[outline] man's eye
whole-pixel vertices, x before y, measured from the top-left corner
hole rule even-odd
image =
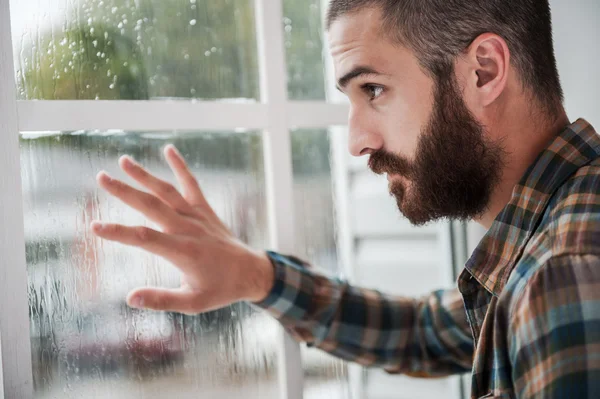
[[[384,92],[384,88],[381,86],[370,84],[363,84],[362,89],[369,98],[369,101],[372,101],[376,99]]]

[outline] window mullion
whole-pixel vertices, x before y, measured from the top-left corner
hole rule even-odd
[[[146,101],[134,100],[56,100],[34,101],[18,101],[19,131],[56,131],[121,129],[134,131],[140,130],[232,130],[237,128],[254,129],[263,129],[267,123],[266,105],[254,103],[243,103],[239,104],[215,101],[209,102],[150,100]]]
[[[269,108],[268,104],[252,103],[229,103],[221,101],[172,101],[152,100],[148,101],[110,100],[18,100],[18,125],[20,131],[58,131],[119,129],[127,131],[147,130],[151,131],[178,130],[233,130],[239,128],[254,130],[266,129],[271,122],[269,118]],[[345,125],[347,120],[348,104],[329,104],[318,101],[294,101],[288,102],[284,100],[277,107],[286,114],[285,122],[289,128],[316,128],[335,125]]]
[[[261,93],[261,99],[268,109],[268,126],[264,133],[264,145],[265,167],[271,243],[274,249],[287,253],[295,252],[293,201],[292,163],[290,133],[288,128],[287,101],[287,76],[282,28],[283,12],[282,0],[255,0],[256,20]],[[303,372],[300,347],[287,333],[283,333],[280,344],[278,369],[281,392],[280,397],[284,399],[301,399],[303,395]]]
[[[33,384],[28,312],[27,277],[23,217],[23,210],[18,133],[18,122],[11,35],[9,1],[0,1],[0,133],[0,147],[3,153],[0,159],[0,354],[0,386],[2,390],[0,396],[8,399],[19,398],[27,399],[33,396]]]

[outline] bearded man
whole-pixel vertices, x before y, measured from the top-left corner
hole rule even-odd
[[[455,289],[437,291],[419,299],[386,295],[326,276],[295,257],[249,248],[233,237],[207,204],[196,181],[173,146],[167,147],[165,155],[182,186],[182,194],[126,157],[120,161],[124,170],[153,193],[142,193],[101,173],[100,185],[163,226],[163,231],[94,222],[93,231],[101,237],[140,247],[169,259],[185,275],[181,289],[139,288],[128,295],[131,306],[196,314],[246,300],[277,318],[295,338],[341,358],[394,373],[436,377],[472,371],[471,398],[600,398],[600,137],[583,118],[571,123],[566,114],[553,48],[550,10],[548,0],[331,0],[327,19],[328,39],[339,89],[350,99],[349,129],[351,154],[370,157],[369,165],[376,174],[387,174],[390,190],[403,214],[416,226],[442,218],[477,221],[489,230],[466,264]]]

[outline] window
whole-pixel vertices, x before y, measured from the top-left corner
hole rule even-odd
[[[139,100],[173,98],[188,98],[207,99],[236,98],[254,100],[259,99],[259,83],[253,1],[249,0],[102,0],[26,0],[13,2],[13,34],[19,99],[76,100],[96,99],[107,100]]]
[[[205,190],[213,208],[238,236],[255,246],[266,247],[266,213],[264,207],[264,178],[261,136],[259,132],[183,132],[177,133],[104,131],[80,132],[65,134],[21,134],[21,163],[24,199],[33,377],[36,395],[87,397],[93,392],[107,394],[112,390],[119,390],[125,397],[146,396],[154,392],[183,394],[187,388],[191,395],[200,388],[205,393],[224,394],[230,380],[236,380],[247,396],[254,391],[276,391],[275,353],[258,344],[259,330],[276,330],[275,322],[264,315],[255,314],[244,304],[194,317],[133,310],[124,305],[124,297],[131,288],[144,285],[173,286],[178,284],[179,274],[159,258],[129,247],[103,244],[88,231],[91,219],[109,219],[132,225],[146,224],[144,217],[124,207],[115,199],[95,187],[95,174],[102,169],[123,180],[127,177],[118,170],[117,158],[124,153],[129,153],[160,176],[172,180],[170,170],[161,158],[161,148],[167,141],[179,146]],[[174,375],[185,380],[177,385]]]
[[[1,388],[6,398],[194,396],[198,394],[236,398],[361,398],[365,373],[358,367],[292,343],[275,321],[243,304],[197,316],[137,311],[123,305],[126,290],[143,284],[176,285],[179,276],[171,266],[144,252],[95,239],[89,232],[89,220],[100,218],[131,224],[147,223],[141,216],[97,189],[93,176],[102,168],[119,177],[116,158],[128,153],[161,177],[172,179],[159,153],[165,143],[175,143],[191,165],[212,205],[238,236],[252,245],[301,255],[333,273],[350,278],[357,275],[352,259],[359,252],[353,245],[361,238],[352,232],[351,190],[358,175],[347,155],[343,138],[348,109],[334,92],[321,23],[325,0],[14,0],[0,5],[0,104],[3,123],[0,141],[7,156],[0,158],[0,200],[2,207],[0,278]]]

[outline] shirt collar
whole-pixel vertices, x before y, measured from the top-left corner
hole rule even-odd
[[[500,213],[467,262],[465,268],[485,289],[498,297],[502,291],[515,264],[534,231],[553,193],[572,175],[580,168],[600,156],[600,138],[590,124],[583,119],[579,119],[565,128],[537,158],[535,162],[530,166],[518,184],[514,187],[510,201]]]

